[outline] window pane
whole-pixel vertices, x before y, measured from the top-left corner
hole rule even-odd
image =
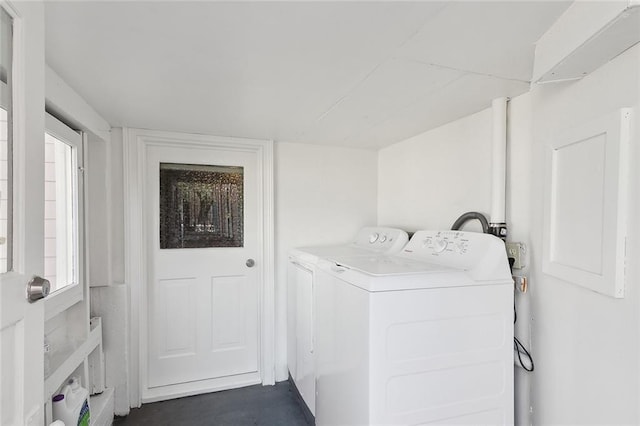
[[[12,146],[11,105],[11,85],[12,79],[11,75],[12,65],[12,18],[0,6],[0,273],[6,272],[12,268],[11,260],[12,234],[12,161],[11,150]]]
[[[77,216],[76,211],[77,185],[77,170],[75,158],[75,150],[69,145],[46,133],[45,138],[45,270],[45,278],[51,282],[51,292],[77,282],[76,276],[77,254]]]
[[[238,167],[160,163],[160,249],[175,248],[236,247],[243,247],[243,167]]]

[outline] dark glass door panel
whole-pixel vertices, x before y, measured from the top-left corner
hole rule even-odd
[[[244,213],[243,183],[244,173],[243,167],[160,163],[160,249],[183,248],[233,247],[243,247]]]

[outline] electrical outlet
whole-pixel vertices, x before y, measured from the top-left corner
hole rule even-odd
[[[506,247],[508,258],[514,258],[513,269],[520,269],[524,268],[525,264],[525,244],[518,242],[507,242]]]

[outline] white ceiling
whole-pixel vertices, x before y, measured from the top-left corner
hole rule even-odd
[[[488,107],[494,97],[519,95],[529,89],[535,42],[569,5],[567,1],[431,2],[222,2],[148,1],[140,2],[54,1],[46,3],[46,37],[47,63],[112,125],[298,142],[374,148],[385,146]]]

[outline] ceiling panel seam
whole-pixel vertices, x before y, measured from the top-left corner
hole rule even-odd
[[[449,70],[470,74],[509,81],[531,84],[531,81],[501,76],[494,74],[488,73],[484,73],[467,69],[459,68],[435,63],[427,62],[412,58],[406,57],[398,57],[397,59],[407,60],[406,61],[439,68]]]
[[[390,53],[382,59],[361,79],[356,83],[342,96],[333,103],[330,107],[316,118],[315,123],[319,122],[338,106],[347,99],[363,84],[385,63],[390,60],[398,58],[397,57],[396,53],[405,45],[419,34],[428,23],[432,21],[438,16],[448,7],[444,5],[440,10],[430,16],[402,41],[395,48],[391,49]],[[307,130],[300,132],[299,136],[304,136],[307,132]],[[311,122],[306,128],[308,129],[312,124]]]

